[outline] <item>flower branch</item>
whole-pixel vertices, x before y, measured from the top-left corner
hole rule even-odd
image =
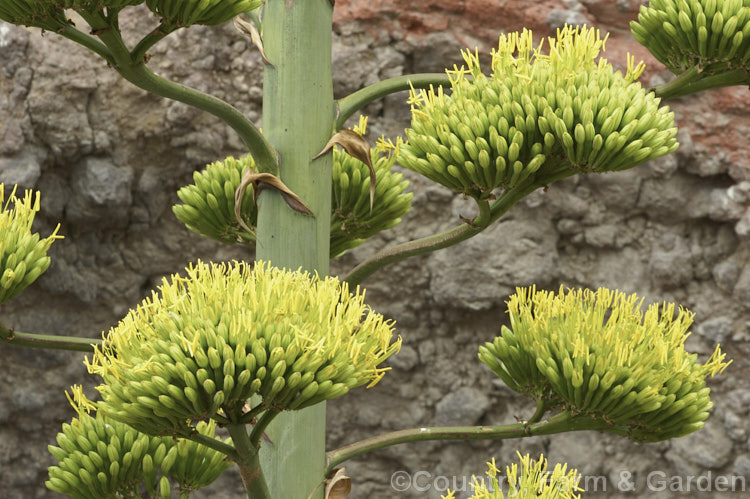
[[[238,461],[238,454],[234,447],[217,439],[210,436],[199,433],[196,433],[186,438],[222,453],[232,460],[236,462]]]
[[[101,57],[106,60],[108,64],[113,65],[115,64],[113,56],[109,49],[102,43],[98,40],[82,32],[71,25],[67,24],[61,29],[57,33],[62,36],[71,40],[81,45],[94,52]]]
[[[157,95],[187,104],[210,113],[219,118],[233,128],[239,135],[256,162],[259,172],[278,174],[278,159],[275,151],[258,129],[238,110],[223,100],[158,76],[147,68],[143,62],[143,55],[150,45],[157,42],[160,35],[146,36],[139,47],[132,52],[128,49],[114,23],[110,23],[101,15],[87,14],[84,18],[112,55],[111,65],[128,81],[141,88]]]
[[[470,238],[480,233],[505,213],[518,201],[538,188],[547,184],[542,184],[529,180],[512,189],[505,191],[491,204],[488,217],[482,216],[481,211],[479,217],[470,223],[464,223],[454,228],[444,232],[404,243],[382,250],[358,265],[347,274],[343,279],[351,285],[359,284],[372,274],[386,265],[400,261],[410,257],[427,253],[448,247]],[[563,176],[568,176],[570,172],[563,172]]]
[[[252,445],[256,448],[259,446],[260,440],[268,426],[279,413],[279,412],[272,409],[267,409],[263,414],[255,425],[250,435],[250,441]]]
[[[25,347],[64,350],[87,352],[93,352],[95,346],[101,344],[101,339],[84,338],[52,335],[45,335],[21,332],[10,329],[0,325],[0,339],[9,344],[14,346]]]
[[[712,89],[740,85],[746,85],[750,84],[750,75],[744,69],[737,69],[701,78],[698,68],[694,67],[669,82],[653,88],[654,93],[664,99],[668,99],[675,98]]]
[[[624,435],[624,430],[610,425],[602,421],[584,416],[573,416],[566,411],[541,422],[529,424],[524,422],[506,425],[490,426],[467,426],[420,428],[406,429],[380,435],[366,439],[327,453],[327,473],[340,464],[359,455],[376,450],[403,443],[422,441],[449,440],[506,439],[527,437],[574,431],[591,430],[603,430]]]
[[[131,53],[132,60],[136,62],[143,61],[144,64],[148,62],[147,51],[157,43],[179,27],[164,21],[140,40]]]

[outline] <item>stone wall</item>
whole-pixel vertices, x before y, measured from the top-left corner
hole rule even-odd
[[[329,448],[386,431],[415,426],[510,423],[533,413],[532,404],[504,387],[476,358],[477,346],[497,334],[504,317],[504,301],[516,285],[610,287],[641,294],[649,302],[670,300],[690,308],[697,316],[687,347],[705,357],[719,341],[736,362],[711,384],[716,411],[702,431],[678,440],[647,445],[589,432],[511,441],[422,443],[393,447],[346,463],[354,482],[353,498],[439,497],[440,476],[462,478],[482,474],[490,456],[505,464],[520,450],[570,463],[587,475],[607,476],[606,490],[586,497],[671,497],[679,494],[647,492],[643,480],[652,469],[670,475],[738,475],[750,480],[748,364],[750,320],[750,92],[740,86],[673,101],[682,146],[677,153],[623,173],[572,178],[529,196],[483,234],[458,246],[388,267],[365,282],[372,307],[397,320],[404,348],[391,362],[393,369],[373,390],[360,389],[329,404]],[[41,190],[43,207],[35,228],[45,235],[60,221],[65,238],[52,247],[53,266],[27,292],[2,308],[2,323],[22,331],[95,337],[113,325],[166,275],[199,258],[252,258],[248,250],[220,246],[188,232],[170,213],[176,190],[206,163],[243,150],[232,131],[212,117],[180,104],[159,99],[129,85],[98,59],[65,39],[0,23],[0,180]],[[439,71],[460,62],[459,49],[476,46],[488,53],[499,33],[529,27],[544,35],[566,22],[591,23],[610,33],[606,56],[620,68],[628,51],[648,62],[645,84],[654,85],[672,77],[628,36],[627,21],[635,17],[638,1],[336,0],[334,58],[337,98],[381,78],[414,72]],[[52,458],[46,451],[62,423],[73,416],[62,391],[73,383],[93,384],[81,362],[83,354],[0,347],[0,475],[0,496],[9,499],[54,497],[43,485]],[[169,38],[153,50],[154,71],[228,100],[254,120],[259,117],[262,63],[245,39],[228,24],[216,29],[193,27]],[[340,258],[332,267],[340,274],[379,248],[449,228],[473,208],[443,188],[410,175],[415,207],[401,225]],[[402,93],[367,107],[372,134],[398,135],[409,122]],[[231,472],[199,497],[243,498],[238,476]],[[129,33],[144,33],[153,26],[153,17],[133,8],[122,23]],[[390,486],[393,473],[404,470],[419,478],[415,486],[402,493]],[[635,494],[617,491],[625,471],[638,481]],[[689,497],[725,497],[718,492],[691,492]]]

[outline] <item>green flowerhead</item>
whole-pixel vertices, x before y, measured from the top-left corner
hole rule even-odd
[[[718,346],[706,364],[699,364],[696,354],[687,353],[684,346],[693,315],[682,308],[676,310],[673,304],[651,305],[644,314],[640,309],[643,301],[634,296],[602,288],[596,291],[560,289],[558,294],[532,288],[519,289],[509,300],[510,329],[503,326],[501,336],[479,348],[479,358],[513,390],[537,398],[547,398],[552,406],[559,406],[573,415],[585,416],[606,423],[603,429],[626,435],[637,441],[655,441],[685,435],[702,427],[712,405],[705,379],[722,371],[728,364]]]
[[[81,499],[97,499],[113,497],[131,497],[133,490],[144,489],[150,497],[170,498],[171,482],[177,482],[180,493],[188,493],[208,485],[233,464],[224,454],[193,441],[166,437],[154,437],[141,433],[122,423],[111,419],[98,412],[92,417],[89,412],[96,409],[95,404],[87,400],[83,394],[80,386],[73,386],[73,402],[79,416],[73,419],[70,424],[63,424],[62,432],[57,435],[57,446],[49,446],[50,453],[58,460],[58,464],[49,468],[49,479],[46,483],[47,488],[56,492]],[[215,422],[197,424],[196,432],[214,439]]]
[[[102,15],[106,8],[109,15],[125,7],[145,3],[150,10],[160,18],[167,31],[198,24],[207,25],[219,25],[240,14],[252,11],[262,5],[263,0],[86,0],[1,0],[0,5],[0,19],[14,24],[31,26],[57,32],[70,25],[64,12],[67,8],[86,15]]]
[[[704,76],[743,68],[746,74],[750,69],[750,2],[739,0],[651,0],[648,4],[641,6],[637,21],[633,21],[630,25],[633,36],[652,53],[655,57],[674,73],[679,74],[697,65]]]
[[[194,183],[181,188],[177,193],[182,203],[173,206],[173,211],[178,219],[185,224],[188,229],[205,237],[215,239],[226,244],[240,243],[255,245],[255,236],[243,229],[234,213],[235,199],[235,192],[239,186],[244,169],[250,168],[255,172],[255,163],[249,155],[238,159],[231,157],[208,165],[205,170],[193,174]],[[252,195],[247,195],[243,198],[241,212],[245,225],[253,228],[257,226],[257,209]]]
[[[306,273],[281,270],[259,262],[254,268],[242,263],[208,265],[200,263],[187,269],[186,277],[175,275],[159,287],[160,295],[154,294],[111,330],[88,364],[90,372],[100,375],[105,383],[98,387],[103,400],[97,406],[109,416],[148,434],[165,435],[190,433],[190,420],[214,419],[221,422],[248,422],[262,412],[300,409],[345,394],[349,389],[368,383],[373,386],[387,370],[377,366],[400,347],[400,338],[394,341],[392,325],[365,305],[363,293],[350,294],[347,285],[331,277],[320,279]],[[262,400],[253,407],[245,405],[255,394]]]
[[[402,149],[399,160],[403,165],[453,190],[478,199],[491,198],[495,189],[511,189],[523,183],[533,182],[542,185],[576,173],[623,170],[674,151],[678,147],[672,113],[635,81],[644,68],[629,59],[627,74],[617,73],[605,59],[596,60],[605,42],[594,29],[566,27],[548,40],[548,53],[542,52],[543,42],[535,46],[530,30],[501,36],[498,49],[492,53],[492,74],[482,74],[478,54],[463,53],[467,67],[452,71],[451,94],[444,93],[442,88],[411,93],[412,124],[406,131],[408,142]]]
[[[15,194],[17,186],[15,186],[8,199],[4,200],[4,185],[0,183],[0,234],[3,234],[3,239],[0,243],[0,303],[10,300],[16,296],[38,278],[50,266],[50,258],[46,254],[54,240],[63,238],[57,234],[59,224],[51,235],[41,240],[38,233],[31,234],[31,229],[35,214],[39,211],[40,201],[39,193],[25,192],[23,199],[17,198]]]
[[[56,32],[71,24],[65,14],[65,10],[70,9],[82,13],[99,13],[106,9],[118,10],[127,6],[141,4],[145,0],[10,0],[1,0],[0,5],[0,19],[15,24],[36,27]]]

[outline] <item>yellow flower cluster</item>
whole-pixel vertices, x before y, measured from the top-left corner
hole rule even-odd
[[[51,235],[41,240],[38,233],[32,234],[31,229],[34,218],[40,207],[40,195],[27,190],[22,199],[16,197],[16,185],[6,202],[5,198],[4,185],[0,183],[0,233],[2,237],[0,244],[0,303],[10,300],[16,296],[38,278],[50,266],[50,258],[46,254],[54,240],[62,238],[58,234],[59,224]]]
[[[502,481],[497,478],[500,472],[496,465],[494,458],[488,463],[487,478],[480,479],[473,477],[473,494],[470,499],[540,499],[578,499],[581,495],[576,493],[584,490],[579,488],[580,474],[574,469],[567,471],[567,464],[557,464],[551,472],[547,470],[547,461],[542,454],[538,460],[532,460],[528,454],[523,457],[519,452],[520,468],[516,462],[506,468],[506,477]],[[455,491],[449,491],[441,499],[455,499]],[[503,483],[507,483],[507,496],[503,490]]]
[[[201,262],[188,268],[186,276],[173,275],[170,282],[165,279],[159,290],[130,313],[106,335],[104,341],[87,364],[90,372],[101,376],[105,383],[98,387],[103,399],[98,408],[109,416],[150,434],[186,434],[191,419],[242,422],[266,410],[295,410],[345,394],[349,389],[368,383],[372,386],[384,375],[385,369],[377,366],[400,348],[400,337],[394,341],[392,324],[364,304],[364,293],[350,294],[347,285],[331,277],[321,279],[305,273],[282,270],[261,262],[252,267],[243,263],[208,265]],[[262,399],[249,413],[243,407],[254,394]]]
[[[641,310],[642,301],[635,296],[605,289],[564,291],[562,287],[557,294],[532,288],[519,289],[509,300],[510,329],[503,326],[501,336],[481,347],[479,356],[511,389],[537,398],[548,397],[553,405],[561,405],[566,410],[605,421],[618,431],[624,429],[631,438],[638,441],[655,441],[684,435],[702,427],[712,405],[704,379],[723,371],[728,364],[718,346],[706,364],[698,364],[696,355],[685,352],[684,343],[693,317],[691,313],[672,304],[650,305],[644,314]]]
[[[510,189],[528,180],[542,185],[576,173],[623,170],[678,149],[673,117],[668,107],[659,107],[660,100],[635,81],[645,67],[629,58],[626,75],[616,72],[604,58],[596,60],[605,43],[596,29],[566,27],[548,40],[549,52],[542,53],[543,43],[535,44],[530,30],[501,36],[498,49],[492,52],[492,75],[482,74],[478,53],[463,52],[466,66],[452,70],[451,95],[445,94],[442,88],[411,92],[412,122],[406,133],[408,141],[401,150],[400,161],[404,166],[456,191],[480,199],[490,198],[496,188]]]

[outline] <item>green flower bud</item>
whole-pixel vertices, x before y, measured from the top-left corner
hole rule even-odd
[[[405,192],[410,182],[403,179],[403,174],[392,171],[402,145],[400,140],[395,144],[382,138],[370,152],[376,178],[376,186],[372,211],[369,204],[370,174],[368,168],[364,163],[338,148],[333,150],[333,180],[330,253],[332,258],[338,256],[347,250],[356,247],[377,233],[396,226],[401,222],[401,217],[410,210],[413,194]],[[365,134],[367,121],[366,117],[360,117],[359,125],[353,130],[361,135]]]
[[[79,12],[96,12],[105,9],[116,9],[118,10],[128,6],[138,5],[144,3],[144,0],[62,0],[61,3],[64,9],[72,9]]]
[[[178,1],[168,0],[146,0],[147,7],[157,15],[169,23],[182,27],[198,24],[209,25],[219,25],[242,13],[251,11],[263,4],[262,0],[182,0]]]
[[[68,24],[62,6],[54,2],[46,0],[3,0],[0,4],[0,19],[16,25],[22,25],[40,28],[51,31],[58,31]]]

